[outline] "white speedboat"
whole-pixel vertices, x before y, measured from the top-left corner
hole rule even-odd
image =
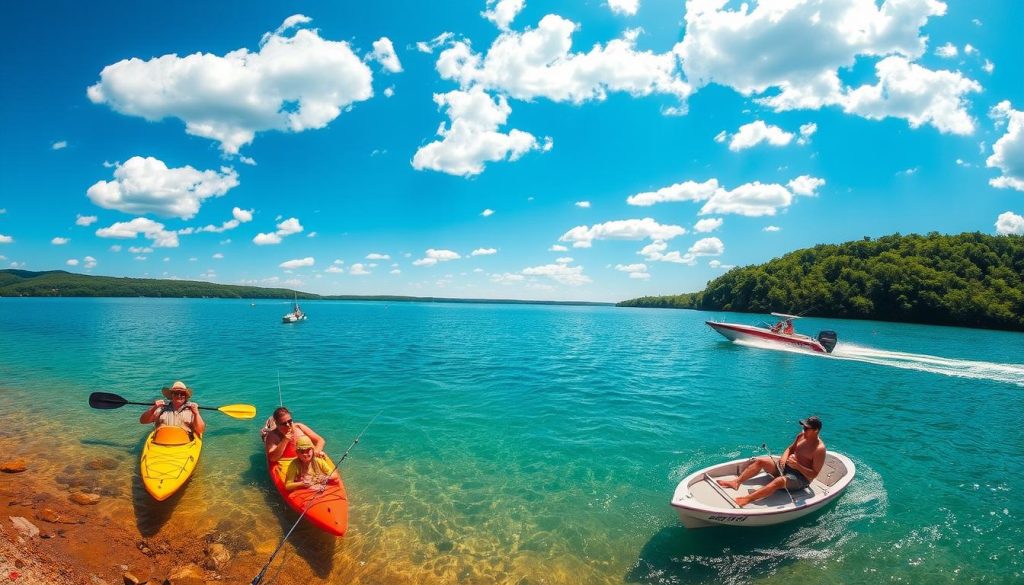
[[[728,339],[735,341],[773,342],[821,353],[831,353],[838,340],[836,332],[828,330],[821,331],[816,338],[796,333],[793,328],[793,321],[801,317],[774,312],[770,314],[780,319],[777,323],[770,327],[762,327],[713,321],[706,321],[707,325]]]
[[[840,495],[851,482],[855,474],[855,467],[852,461],[844,455],[829,450],[822,470],[806,489],[798,490],[779,490],[768,497],[748,504],[741,508],[735,503],[735,497],[752,493],[774,479],[766,473],[760,473],[739,486],[738,490],[720,486],[716,481],[735,479],[749,463],[751,459],[741,459],[715,465],[692,473],[679,483],[670,503],[677,511],[684,526],[691,529],[719,525],[749,527],[773,525],[796,519],[820,509]]]

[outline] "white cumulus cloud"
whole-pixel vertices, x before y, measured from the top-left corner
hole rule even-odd
[[[640,206],[648,206],[664,202],[676,202],[683,201],[706,202],[699,212],[700,215],[719,214],[735,214],[747,216],[775,215],[778,209],[787,207],[792,204],[795,195],[813,196],[817,188],[825,184],[823,179],[804,175],[789,182],[788,187],[777,184],[748,183],[731,190],[723,188],[716,179],[710,179],[702,183],[691,181],[676,184],[651,192],[640,193],[627,198],[627,203]]]
[[[607,0],[608,5],[612,12],[631,16],[636,14],[639,8],[640,0]]]
[[[102,238],[135,239],[140,235],[152,241],[154,247],[163,247],[174,248],[179,246],[178,234],[173,231],[166,230],[164,225],[147,218],[139,217],[127,222],[117,222],[108,227],[99,229],[95,232],[97,236]]]
[[[958,50],[956,46],[951,43],[947,43],[942,45],[936,49],[935,54],[943,58],[955,58],[958,54]]]
[[[491,209],[488,208],[483,210],[480,214],[480,215],[484,217],[488,217],[494,214],[495,212]]]
[[[641,240],[645,239],[660,240],[668,240],[686,233],[686,229],[676,225],[663,225],[649,218],[611,221],[590,226],[577,226],[568,231],[560,237],[558,241],[571,242],[574,248],[591,248],[593,240]]]
[[[573,286],[578,286],[592,282],[590,278],[583,273],[583,266],[569,266],[565,264],[550,264],[539,266],[526,268],[522,270],[522,274],[528,276],[541,276],[549,278],[561,284]]]
[[[151,157],[135,156],[115,168],[112,181],[99,181],[88,188],[87,195],[92,202],[100,207],[135,214],[151,213],[159,216],[189,219],[196,215],[204,199],[222,196],[239,184],[237,172],[229,168],[221,168],[219,172],[211,170],[199,171],[190,166],[170,168],[161,160]]]
[[[1009,211],[999,215],[995,224],[997,234],[1002,235],[1016,234],[1017,235],[1024,235],[1024,216],[1018,215]]]
[[[876,119],[892,116],[907,119],[913,128],[929,122],[942,132],[970,133],[973,127],[966,109],[964,94],[980,90],[976,83],[954,72],[931,71],[909,62],[924,54],[928,38],[919,33],[931,17],[944,15],[948,6],[939,0],[891,0],[881,3],[870,0],[787,0],[735,3],[724,0],[691,0],[686,4],[685,33],[674,49],[680,59],[688,81],[698,87],[717,82],[778,111],[839,106],[849,113]],[[883,59],[875,65],[879,84],[853,89],[844,86],[838,73],[865,58]]]
[[[365,258],[368,260],[389,260],[391,259],[390,255],[386,254],[378,253],[369,253]]]
[[[729,150],[736,152],[753,147],[763,142],[776,146],[784,146],[789,144],[795,136],[791,133],[787,132],[776,126],[767,124],[759,119],[740,127],[729,143]]]
[[[277,224],[277,230],[272,233],[260,233],[253,238],[253,242],[258,245],[273,245],[281,243],[283,238],[303,231],[303,227],[297,218],[289,218]]]
[[[502,31],[507,31],[509,26],[516,16],[523,8],[525,4],[525,0],[487,0],[488,9],[480,14],[484,17],[492,22]]]
[[[943,133],[966,135],[974,132],[974,122],[967,111],[966,93],[981,92],[981,86],[976,82],[963,76],[958,72],[928,70],[901,57],[894,56],[886,58],[875,65],[880,82],[875,85],[865,85],[852,90],[842,99],[842,107],[848,113],[854,113],[869,119],[879,119],[894,117],[906,119],[913,129],[925,124],[930,124]]]
[[[666,252],[667,248],[667,243],[663,241],[655,241],[641,249],[638,253],[650,261],[666,262],[690,265],[695,265],[697,257],[708,256],[718,256],[724,253],[724,245],[718,238],[710,237],[699,240],[689,248],[684,255],[677,251]]]
[[[700,233],[706,233],[711,232],[722,226],[724,220],[721,218],[706,218],[697,221],[694,227],[694,231]]]
[[[61,237],[55,237],[51,239],[51,244],[56,245],[63,245],[67,244],[70,240],[69,238]]]
[[[436,264],[439,262],[444,262],[462,258],[459,254],[453,251],[444,249],[427,249],[423,258],[413,261],[413,266],[431,266]]]
[[[788,184],[789,188],[797,195],[814,196],[817,189],[825,184],[825,180],[807,175],[803,175],[791,180]]]
[[[1003,173],[1000,177],[990,179],[989,184],[997,188],[1009,188],[1024,192],[1024,112],[1014,110],[1009,101],[1002,101],[990,110],[990,115],[997,123],[1006,125],[1006,132],[993,144],[992,155],[987,158],[986,167],[997,168]]]
[[[637,97],[658,94],[673,95],[682,103],[691,94],[691,86],[681,79],[677,58],[670,52],[661,54],[636,49],[637,29],[627,31],[622,38],[595,45],[586,53],[572,53],[572,35],[578,28],[575,23],[558,15],[548,14],[537,25],[522,32],[505,32],[498,37],[484,55],[474,52],[468,41],[456,41],[439,55],[436,67],[442,78],[456,81],[464,88],[479,86],[526,102],[541,97],[557,102],[571,102],[577,104],[592,100],[604,100],[609,92],[625,92]]]
[[[306,258],[289,260],[281,263],[278,267],[285,269],[293,269],[303,267],[309,267],[315,265],[315,259],[312,257],[304,257]]]
[[[256,53],[241,47],[222,56],[197,52],[183,57],[169,54],[145,60],[138,58],[125,59],[104,68],[97,83],[88,88],[87,94],[92,103],[105,104],[120,113],[153,121],[169,118],[182,119],[189,134],[218,141],[224,154],[237,154],[240,148],[252,142],[257,132],[274,130],[295,132],[323,128],[353,104],[373,97],[372,73],[346,42],[324,40],[315,29],[299,28],[289,37],[284,32],[311,22],[307,16],[295,15],[288,18],[277,31],[264,36]]]
[[[493,255],[497,253],[497,250],[494,248],[479,248],[472,251],[470,255],[476,257],[474,256],[489,255]]]
[[[60,150],[66,148],[68,145],[67,141],[62,140],[60,141],[54,142],[51,146],[52,150]]]
[[[98,220],[97,216],[84,216],[80,214],[76,214],[76,225],[86,227],[94,223]]]
[[[797,144],[803,145],[808,144],[812,135],[817,131],[817,125],[814,123],[808,123],[800,126],[799,131],[800,136],[797,140]]]
[[[720,188],[717,179],[710,179],[702,183],[691,181],[679,183],[650,192],[638,193],[627,198],[627,204],[641,206],[649,206],[663,202],[702,201],[708,199]]]
[[[350,266],[349,274],[355,276],[363,276],[370,275],[371,273],[364,264],[360,263],[355,263]]]
[[[648,268],[646,264],[642,263],[636,263],[627,265],[619,264],[615,265],[615,270],[627,273],[631,279],[649,279],[650,275],[647,271]]]
[[[592,206],[590,201],[577,201],[574,205],[581,208],[588,209]]]
[[[471,176],[483,172],[485,163],[505,160],[514,161],[530,151],[543,148],[532,134],[515,128],[504,134],[498,129],[506,123],[511,110],[505,97],[492,98],[478,85],[468,91],[455,90],[447,93],[434,95],[434,101],[441,108],[445,108],[451,124],[441,123],[436,133],[442,139],[422,146],[414,155],[411,165],[418,170],[427,169],[462,176]]]
[[[368,57],[378,62],[387,71],[393,73],[401,73],[403,69],[399,59],[394,49],[392,41],[387,37],[382,37],[373,43],[373,50]]]
[[[69,259],[66,261],[66,265],[71,266],[76,266],[80,263],[78,259],[71,258],[73,259]]]

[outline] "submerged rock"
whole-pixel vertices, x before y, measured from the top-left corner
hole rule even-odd
[[[173,585],[205,585],[206,581],[203,571],[197,566],[193,564],[177,567],[172,571],[167,580]]]
[[[0,471],[7,473],[20,473],[26,471],[27,467],[27,463],[24,459],[20,458],[18,459],[10,460],[0,464]]]
[[[81,505],[95,505],[101,500],[101,495],[83,492],[75,492],[70,495],[70,500],[75,503]]]
[[[23,536],[28,538],[32,538],[39,535],[40,531],[36,526],[23,517],[13,516],[9,518],[14,525],[16,530]]]
[[[207,557],[205,565],[208,569],[219,570],[223,568],[231,558],[231,554],[227,547],[219,543],[213,543],[208,546],[206,550]]]
[[[98,458],[91,460],[85,464],[85,468],[89,470],[112,470],[117,468],[120,462],[118,460],[111,458]]]

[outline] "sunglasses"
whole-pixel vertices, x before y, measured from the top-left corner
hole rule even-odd
[[[172,397],[186,397],[188,396],[187,392],[180,391],[176,391],[171,393]]]
[[[277,424],[280,425],[284,425],[289,426],[293,424],[293,419],[288,419],[290,420],[282,421],[278,421]]]
[[[297,452],[300,453],[310,453],[314,450],[310,448],[308,449],[297,449]]]

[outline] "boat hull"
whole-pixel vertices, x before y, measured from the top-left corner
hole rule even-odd
[[[159,435],[166,435],[166,431],[175,429],[157,429],[150,433],[145,442],[140,460],[140,468],[143,486],[150,495],[158,501],[166,500],[180,489],[190,478],[198,462],[202,447],[202,438],[198,435],[189,436],[181,430],[182,440],[176,444],[161,444],[157,442]]]
[[[734,497],[743,493],[750,493],[770,481],[772,477],[762,473],[741,485],[743,492],[717,486],[717,479],[735,479],[751,460],[740,459],[698,470],[682,480],[677,487],[670,504],[676,510],[683,525],[690,529],[718,526],[748,527],[767,526],[792,521],[820,510],[841,495],[855,475],[855,466],[845,455],[830,451],[826,456],[826,463],[818,477],[806,489],[792,492],[792,500],[785,490],[779,490],[767,498],[740,508],[735,504]]]
[[[300,514],[306,509],[304,518],[319,529],[338,537],[344,536],[348,522],[348,504],[347,495],[343,482],[328,485],[322,494],[313,489],[304,488],[288,491],[282,478],[288,465],[294,459],[286,458],[275,464],[268,461],[268,471],[275,488],[291,509]],[[334,463],[328,458],[329,467],[334,467]],[[307,505],[311,499],[313,502],[306,511]]]
[[[798,348],[819,353],[829,353],[818,340],[805,335],[776,333],[766,328],[730,323],[706,321],[708,326],[728,339],[734,341],[770,342]]]

